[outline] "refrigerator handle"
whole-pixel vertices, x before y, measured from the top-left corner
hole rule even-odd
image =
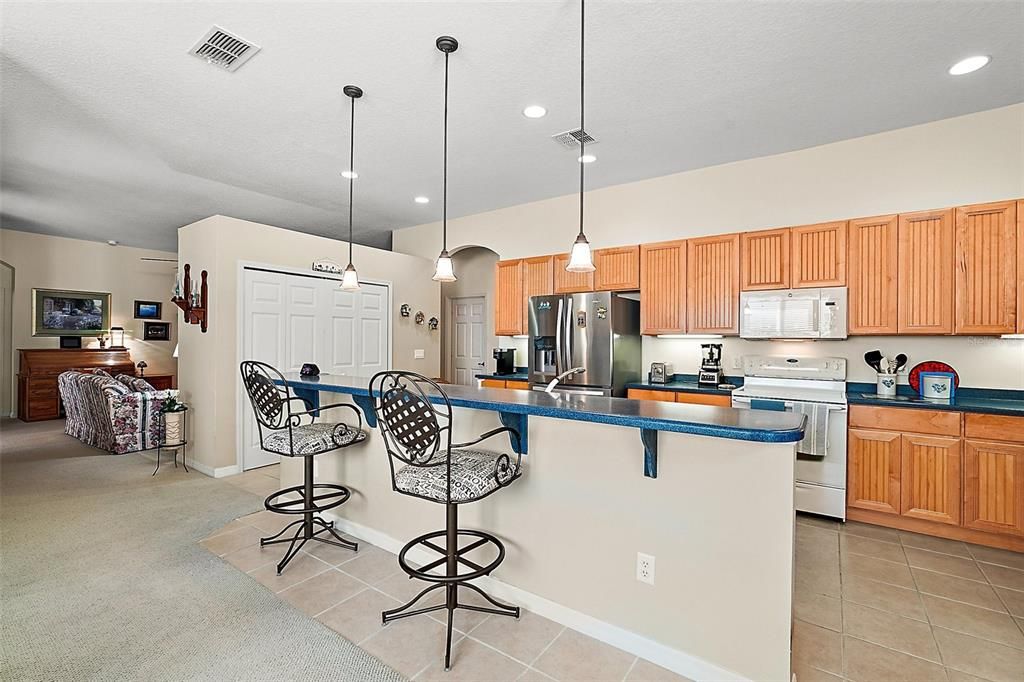
[[[563,332],[562,328],[564,321],[563,310],[564,298],[559,298],[556,321],[556,330],[555,343],[556,341],[555,372],[556,376],[560,375],[564,370],[563,363],[564,363]]]
[[[573,336],[573,313],[572,296],[567,298],[564,327],[565,339],[565,365],[562,372],[567,371],[573,367],[573,350],[572,346]]]

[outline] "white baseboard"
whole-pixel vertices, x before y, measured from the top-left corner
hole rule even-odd
[[[233,475],[239,473],[239,468],[237,464],[223,467],[212,467],[203,463],[194,461],[190,458],[186,463],[190,470],[195,470],[207,476],[214,478],[221,478]],[[172,455],[171,451],[165,451],[166,454],[161,453],[161,469],[166,464],[173,466],[171,459]],[[148,450],[143,452],[143,456],[155,463],[157,455],[155,450]]]
[[[494,597],[508,601],[565,626],[640,657],[662,667],[694,680],[712,680],[724,682],[742,682],[748,678],[687,653],[664,645],[632,632],[490,577],[484,577],[477,581],[480,587],[484,588]],[[339,530],[397,555],[406,543],[377,530],[351,521],[328,511],[322,515],[333,521]],[[418,547],[407,554],[409,560],[422,564],[435,560],[438,556]]]

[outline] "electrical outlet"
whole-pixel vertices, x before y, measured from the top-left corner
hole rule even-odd
[[[636,575],[637,580],[651,585],[655,585],[655,574],[656,560],[654,556],[638,552],[637,556]]]
[[[422,349],[415,349],[414,352],[414,359],[424,359],[425,357],[425,351]]]

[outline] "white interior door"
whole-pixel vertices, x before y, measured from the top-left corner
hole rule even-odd
[[[243,358],[265,362],[284,372],[299,370],[304,363],[316,363],[323,373],[367,378],[390,367],[389,288],[384,285],[363,283],[358,292],[341,291],[338,280],[315,276],[283,273],[248,268],[244,270],[243,329]],[[242,414],[244,420],[241,464],[244,470],[276,463],[280,457],[261,450],[255,419],[243,387],[239,384],[244,407]]]
[[[484,349],[485,299],[482,297],[452,298],[452,360],[451,365],[455,383],[461,385],[474,385],[475,375],[484,371],[485,366]]]

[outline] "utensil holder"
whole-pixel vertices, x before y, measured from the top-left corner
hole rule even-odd
[[[876,392],[878,396],[885,397],[895,397],[897,390],[897,374],[878,374]]]

